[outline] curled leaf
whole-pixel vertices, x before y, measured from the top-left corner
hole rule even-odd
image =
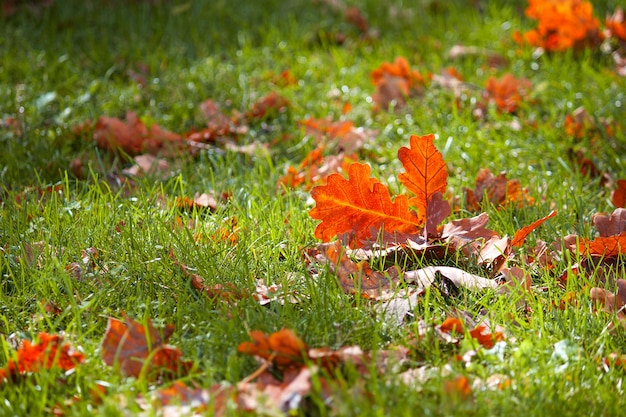
[[[549,219],[553,217],[557,214],[556,210],[552,210],[548,215],[537,220],[529,225],[524,227],[516,232],[511,242],[511,246],[522,246],[526,238],[532,231],[538,227],[544,222]]]

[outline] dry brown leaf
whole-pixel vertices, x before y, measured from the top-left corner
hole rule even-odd
[[[118,365],[123,375],[138,377],[143,373],[149,377],[174,377],[186,374],[191,368],[191,362],[182,360],[182,354],[179,349],[165,344],[174,331],[174,325],[168,325],[162,333],[152,326],[151,320],[147,320],[147,327],[124,314],[124,321],[109,318],[105,335],[101,344],[101,355],[105,363],[110,366]]]
[[[592,216],[592,221],[598,232],[600,237],[616,236],[626,231],[626,208],[617,208],[609,215],[601,214],[597,213]]]
[[[437,273],[448,279],[459,288],[464,288],[475,291],[487,288],[497,289],[498,285],[496,281],[475,275],[454,267],[440,266],[430,266],[416,270],[404,272],[403,277],[405,282],[412,284],[416,284],[418,289],[424,289],[429,287],[437,280]]]

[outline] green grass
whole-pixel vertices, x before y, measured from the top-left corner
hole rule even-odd
[[[484,167],[520,180],[537,202],[531,207],[498,209],[485,204],[491,230],[510,235],[555,208],[559,213],[530,236],[551,242],[571,233],[593,237],[592,214],[612,211],[608,189],[577,173],[566,153],[569,148],[580,149],[613,178],[626,178],[624,125],[626,80],[615,75],[611,58],[597,51],[533,56],[531,48],[518,48],[511,35],[533,25],[521,15],[525,2],[485,2],[482,14],[465,2],[389,2],[401,12],[394,16],[392,6],[374,0],[357,3],[381,36],[364,41],[340,14],[309,1],[246,1],[132,2],[94,1],[60,2],[34,12],[26,7],[2,21],[0,37],[0,118],[17,118],[20,132],[0,126],[0,367],[13,356],[12,339],[33,338],[38,332],[61,333],[85,354],[86,361],[67,376],[53,369],[0,385],[0,415],[41,415],[75,397],[64,409],[65,415],[128,415],[139,411],[134,399],[156,389],[147,378],[125,378],[101,361],[99,347],[109,317],[120,318],[123,313],[143,322],[150,317],[158,328],[171,323],[177,327],[170,341],[196,366],[186,381],[204,388],[223,381],[235,384],[257,368],[255,361],[236,352],[251,330],[271,332],[290,327],[312,347],[358,346],[375,353],[396,346],[412,346],[408,368],[430,367],[436,375],[425,384],[402,384],[396,369],[366,378],[349,370],[337,381],[330,404],[325,405],[317,388],[299,412],[304,415],[620,415],[624,407],[621,368],[602,369],[601,360],[612,352],[626,353],[626,334],[621,327],[610,333],[606,327],[613,317],[596,313],[588,294],[594,278],[571,279],[563,290],[548,271],[533,271],[534,292],[519,309],[512,296],[462,291],[458,297],[446,297],[431,289],[415,307],[416,321],[398,327],[380,319],[371,303],[344,294],[332,273],[322,268],[318,277],[311,277],[303,257],[303,249],[316,245],[307,192],[280,190],[275,183],[289,165],[297,165],[315,144],[305,141],[298,122],[308,117],[340,117],[344,100],[354,106],[346,118],[379,133],[361,157],[383,182],[403,171],[395,153],[415,134],[437,133],[436,144],[448,165],[450,194],[462,197],[464,188],[473,188],[477,172]],[[203,126],[198,104],[211,97],[226,111],[245,111],[258,99],[274,89],[292,103],[286,113],[250,124],[242,143],[277,141],[268,157],[211,151],[183,159],[170,179],[142,179],[131,193],[107,183],[107,175],[130,164],[97,149],[90,139],[72,134],[73,125],[104,115],[119,117],[134,110],[145,121],[179,133]],[[397,56],[404,56],[414,68],[435,73],[453,65],[477,91],[467,93],[457,111],[452,92],[433,87],[410,101],[407,111],[372,114],[370,71]],[[415,343],[419,318],[438,325],[455,309],[484,314],[507,330],[509,340],[496,350],[479,349],[468,367],[453,358],[476,347],[467,341],[454,347],[430,335]],[[508,73],[531,80],[533,104],[524,103],[517,117],[489,110],[487,122],[473,119],[471,99],[480,100],[480,90],[489,76]],[[253,289],[257,280],[280,284],[301,296],[300,302],[262,306],[248,298],[233,304],[211,299],[194,289],[170,253],[210,284],[232,284],[239,289]],[[595,118],[615,121],[616,134],[608,138],[574,140],[563,131],[563,118],[581,105]],[[507,376],[511,385],[502,389],[474,388],[469,398],[456,398],[442,388],[445,380],[461,375],[483,380],[496,373]],[[177,209],[175,199],[211,190],[232,194],[214,213]],[[491,70],[480,56],[451,61],[446,52],[455,44],[482,46],[509,58],[505,68]],[[236,246],[211,236],[236,217],[239,230]],[[77,279],[67,268],[94,247],[98,253]],[[268,80],[288,68],[299,81],[298,86],[276,87]],[[551,307],[571,291],[576,293],[577,303],[562,310]],[[341,46],[328,42],[325,33],[346,32],[349,40]],[[108,386],[104,400],[96,401],[89,391],[100,381]],[[75,157],[83,161],[84,176],[76,179],[69,166]],[[616,2],[595,3],[597,17],[615,8]],[[193,230],[177,225],[177,218],[198,222]],[[557,267],[559,273],[579,259],[565,259]],[[61,310],[54,315],[43,308],[47,301]],[[519,130],[510,126],[515,118],[526,121]]]

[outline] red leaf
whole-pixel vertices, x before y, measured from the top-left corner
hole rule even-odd
[[[387,188],[377,180],[369,176],[371,171],[370,167],[365,164],[355,163],[348,168],[348,180],[338,174],[333,174],[328,177],[326,185],[314,187],[311,193],[312,198],[316,201],[316,205],[309,213],[311,217],[322,221],[315,230],[315,236],[326,242],[339,235],[344,235],[349,238],[351,246],[362,247],[362,242],[376,238],[376,233],[382,228],[389,233],[395,231],[408,233],[417,231],[419,223],[416,215],[408,208],[408,199],[404,196],[399,196],[392,202]]]
[[[406,172],[399,174],[398,178],[409,190],[415,194],[415,197],[410,200],[410,203],[416,207],[421,217],[425,218],[427,214],[429,201],[436,192],[445,193],[447,185],[448,172],[445,163],[441,154],[434,145],[435,136],[431,134],[423,136],[412,135],[410,139],[410,149],[405,147],[400,148],[398,152],[398,158],[402,163]]]
[[[82,353],[74,351],[68,343],[62,344],[63,337],[42,332],[38,335],[35,344],[25,339],[21,344],[17,352],[17,359],[13,360],[9,360],[8,364],[0,370],[0,382],[6,379],[10,380],[21,374],[39,371],[41,369],[52,369],[57,368],[63,370],[70,370],[80,363],[84,361],[85,357]]]
[[[524,227],[516,232],[512,240],[511,245],[516,247],[523,245],[526,238],[529,234],[547,220],[553,217],[557,214],[556,210],[553,210],[546,216],[537,220],[529,225]]]
[[[618,179],[617,182],[617,187],[611,194],[611,199],[612,203],[615,207],[622,208],[626,208],[626,179]]]
[[[162,336],[153,326],[148,318],[147,327],[131,318],[124,315],[124,322],[113,318],[109,318],[107,328],[101,346],[101,355],[105,363],[110,366],[119,365],[120,369],[124,375],[137,377],[144,373],[150,376],[167,374],[175,376],[187,373],[191,367],[191,362],[181,360],[182,354],[179,349],[165,344],[174,331],[174,325],[167,325]]]

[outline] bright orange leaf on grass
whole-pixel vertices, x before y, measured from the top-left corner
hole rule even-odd
[[[0,382],[13,379],[19,375],[38,371],[42,369],[52,369],[71,370],[84,361],[85,357],[82,353],[73,350],[69,344],[63,344],[63,338],[58,335],[53,335],[43,332],[37,336],[35,343],[25,339],[21,344],[17,352],[16,359],[11,359],[5,367],[0,370]]]
[[[547,51],[561,51],[572,48],[579,48],[589,45],[596,45],[602,38],[599,29],[599,20],[593,16],[593,7],[591,2],[582,0],[529,0],[529,5],[525,12],[527,17],[538,20],[538,27],[525,33],[522,37],[518,32],[515,36],[517,41],[521,43],[525,42],[533,46],[541,47]]]
[[[541,218],[537,220],[529,225],[524,227],[516,232],[511,243],[512,246],[522,246],[527,236],[534,230],[547,220],[553,217],[557,214],[556,210],[552,210],[548,215]]]
[[[432,134],[423,136],[412,135],[410,138],[410,148],[404,147],[400,148],[398,152],[398,159],[402,162],[405,172],[398,175],[398,178],[407,189],[415,194],[415,197],[411,198],[409,203],[417,209],[421,219],[426,219],[429,209],[429,205],[433,205],[433,199],[437,193],[443,194],[446,191],[448,174],[446,165],[441,154],[434,145],[435,136]],[[448,211],[444,218],[450,213],[448,205]]]
[[[368,164],[354,163],[348,168],[348,179],[338,174],[333,174],[328,177],[326,185],[318,186],[311,191],[312,198],[316,201],[316,205],[309,213],[312,218],[323,221],[316,227],[315,236],[324,241],[329,241],[337,236],[341,236],[347,239],[352,247],[361,247],[365,241],[375,240],[380,229],[390,232],[394,231],[408,233],[417,232],[420,222],[415,213],[409,209],[409,204],[406,196],[398,196],[392,202],[388,188],[374,178],[370,177],[371,169]]]
[[[515,78],[510,72],[497,79],[492,76],[487,80],[484,95],[486,101],[494,103],[499,111],[507,113],[513,113],[517,111],[519,105],[528,93],[531,87],[530,81],[524,78]]]
[[[622,254],[626,254],[626,232],[623,232],[618,235],[603,237],[598,237],[593,240],[584,240],[580,242],[579,249],[581,253],[587,253],[590,255],[600,255],[608,258]]]
[[[371,74],[372,81],[376,88],[376,92],[373,96],[373,100],[375,104],[375,110],[384,110],[388,109],[390,104],[394,103],[397,109],[406,106],[406,99],[413,93],[418,92],[420,88],[424,86],[426,79],[419,71],[411,69],[407,60],[403,57],[397,57],[393,63],[384,62],[381,66],[373,70]]]
[[[504,340],[504,335],[500,332],[496,332],[490,333],[486,325],[479,325],[469,331],[469,335],[474,339],[482,346],[488,349],[492,348],[494,346],[495,342]],[[456,317],[448,317],[440,326],[441,332],[450,333],[463,334],[463,329],[466,327],[462,320]]]
[[[167,325],[161,333],[154,327],[149,319],[146,326],[124,315],[124,321],[109,317],[106,331],[101,346],[101,355],[105,363],[110,366],[118,365],[123,375],[137,377],[143,373],[149,376],[173,377],[186,374],[191,368],[191,362],[182,360],[182,354],[179,349],[165,344],[174,331],[174,325]]]

